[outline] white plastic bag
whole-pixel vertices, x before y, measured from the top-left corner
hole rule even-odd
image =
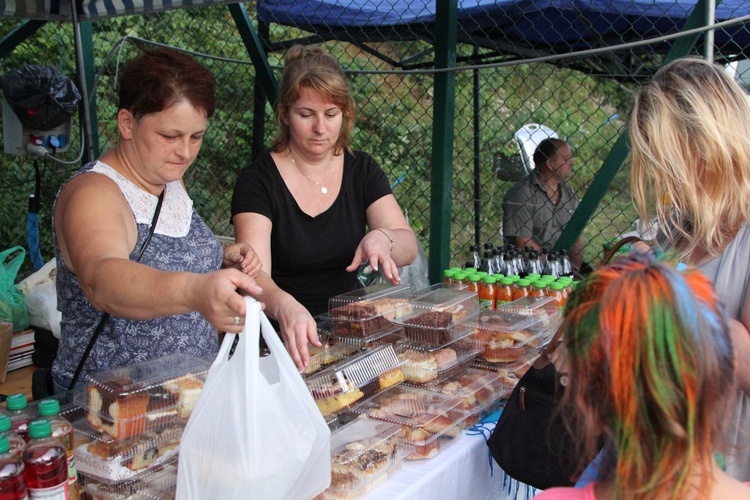
[[[56,271],[56,259],[51,259],[43,267],[19,283],[18,288],[23,292],[26,306],[29,312],[29,321],[30,325],[50,330],[57,339],[61,337],[61,312],[57,310],[57,300],[55,279]]]
[[[229,499],[284,499],[307,500],[322,492],[330,483],[330,431],[303,380],[276,333],[263,313],[259,303],[248,297],[245,328],[231,357],[229,351],[237,334],[227,334],[208,375],[204,389],[185,429],[180,445],[177,490],[177,500]],[[261,330],[271,354],[263,358],[259,358],[259,338]]]

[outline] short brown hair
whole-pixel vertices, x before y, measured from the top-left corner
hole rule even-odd
[[[205,67],[190,56],[175,50],[164,48],[158,48],[145,51],[140,55],[126,62],[120,70],[119,84],[119,100],[118,109],[128,109],[137,120],[149,114],[160,112],[181,101],[186,101],[196,108],[205,111],[208,118],[212,117],[216,106],[214,77]]]

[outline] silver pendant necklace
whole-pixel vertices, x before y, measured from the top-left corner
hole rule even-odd
[[[289,156],[293,165],[310,180],[316,184],[320,189],[322,194],[325,195],[328,193],[328,189],[325,187],[325,183],[332,169],[332,164],[334,155],[331,152],[331,158],[329,162],[327,171],[322,181],[323,182],[318,182],[305,172],[302,168],[297,165],[291,150],[290,149]]]

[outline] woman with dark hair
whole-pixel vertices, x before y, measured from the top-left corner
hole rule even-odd
[[[350,150],[349,135],[354,124],[355,108],[346,76],[335,59],[320,48],[295,46],[287,50],[276,112],[279,130],[270,151],[241,173],[233,192],[232,211],[236,242],[250,244],[258,253],[264,268],[257,278],[263,288],[267,314],[277,321],[289,353],[301,371],[309,363],[308,342],[319,345],[314,316],[327,311],[329,297],[361,287],[355,272],[364,260],[395,284],[400,281],[397,267],[411,264],[417,253],[416,239],[398,204],[383,170],[368,154]]]
[[[714,451],[727,450],[725,427],[732,414],[736,396],[735,359],[727,318],[709,280],[692,267],[681,273],[669,265],[653,261],[645,254],[634,254],[597,270],[579,284],[566,305],[562,327],[566,359],[567,383],[563,401],[569,426],[580,439],[580,456],[593,456],[604,440],[597,480],[581,488],[551,488],[538,495],[539,500],[664,499],[750,499],[750,488],[721,470],[714,457]]]
[[[257,296],[262,292],[252,277],[259,269],[260,261],[249,245],[233,245],[224,250],[194,208],[181,180],[200,150],[206,126],[215,109],[214,80],[209,71],[191,57],[170,49],[149,50],[126,63],[120,70],[117,120],[119,143],[96,160],[84,166],[60,188],[53,212],[53,234],[58,270],[57,278],[58,306],[62,313],[60,349],[52,368],[56,391],[69,389],[86,347],[101,322],[100,333],[84,364],[79,383],[85,382],[87,374],[179,352],[208,357],[218,352],[217,331],[241,332],[246,305],[238,290]]]

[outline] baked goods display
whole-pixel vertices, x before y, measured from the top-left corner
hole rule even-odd
[[[359,349],[355,346],[342,343],[333,344],[333,339],[327,340],[320,348],[311,344],[308,345],[308,350],[310,357],[310,361],[304,372],[304,376],[309,376],[326,369],[347,358]]]
[[[531,316],[527,316],[500,310],[481,312],[476,319],[468,322],[475,330],[473,337],[483,348],[480,357],[491,363],[512,363],[537,353],[540,346],[540,338],[547,329],[541,327],[539,319]]]
[[[173,456],[129,479],[114,482],[101,479],[79,471],[80,486],[83,493],[82,498],[93,500],[155,499],[161,499],[174,498],[176,492],[177,474],[177,455]]]
[[[210,367],[206,361],[186,354],[176,354],[162,358],[93,375],[86,389],[75,396],[75,402],[86,410],[86,419],[93,428],[108,435],[114,440],[123,440],[142,434],[147,430],[188,419],[202,391],[204,381]]]
[[[177,419],[187,420],[199,397],[203,387],[203,381],[192,375],[164,381],[163,383],[145,387],[129,378],[112,379],[90,384],[87,388],[87,403],[88,411],[86,417],[90,425],[99,431],[104,432],[116,440],[121,440],[142,434],[148,429],[168,424]]]
[[[179,424],[152,430],[148,430],[141,435],[122,441],[107,441],[103,439],[96,440],[88,444],[77,447],[75,451],[76,465],[79,472],[98,478],[116,482],[131,478],[146,468],[165,461],[176,455],[184,425]]]
[[[364,337],[384,331],[392,327],[392,321],[401,316],[409,307],[409,286],[403,285],[377,284],[333,297],[329,301],[329,318],[334,334],[343,336]]]
[[[501,376],[498,372],[471,368],[459,376],[446,381],[434,387],[433,389],[461,398],[461,408],[473,415],[477,414],[486,408],[498,399],[507,395],[508,389],[501,380]]]
[[[538,328],[546,330],[551,329],[555,330],[562,323],[562,315],[557,301],[552,297],[545,296],[543,297],[524,297],[497,307],[497,311],[501,313],[509,313],[534,318],[538,323]]]
[[[400,426],[365,418],[357,421],[331,436],[331,487],[319,498],[357,498],[385,480],[388,473],[393,471],[413,449],[401,441],[403,431]]]
[[[406,381],[416,384],[425,384],[433,381],[438,382],[459,374],[467,368],[475,356],[481,351],[476,342],[467,340],[457,340],[441,348],[434,348],[429,345],[425,345],[405,341],[397,343],[395,348],[398,356],[403,363],[402,368]]]
[[[400,425],[404,431],[402,440],[414,447],[416,451],[407,459],[417,459],[432,456],[439,450],[440,444],[435,442],[438,438],[449,439],[457,436],[460,431],[460,423],[469,415],[460,408],[461,402],[460,398],[443,393],[402,385],[378,395],[357,406],[355,411],[371,418]]]
[[[439,288],[414,298],[411,302],[414,311],[427,312],[438,312],[450,314],[453,323],[458,323],[468,318],[476,315],[479,311],[479,306],[478,297],[475,292],[453,288]]]
[[[330,369],[325,370],[306,380],[309,389],[319,409],[324,416],[329,416],[349,407],[363,398],[372,396],[385,388],[398,384],[403,381],[404,376],[399,367],[401,363],[396,355],[392,345],[385,345],[365,352],[360,355]]]
[[[393,344],[405,338],[403,326],[393,324],[388,329],[374,334],[363,337],[355,337],[334,335],[332,338],[333,342],[338,345],[344,344],[350,346],[354,349],[359,350],[364,350],[384,345]]]
[[[74,394],[73,402],[78,410],[65,415],[71,420],[76,434],[75,460],[88,498],[147,498],[153,493],[153,499],[173,496],[176,483],[176,461],[180,440],[186,424],[200,397],[210,365],[207,361],[185,354],[175,354],[158,359],[92,375],[85,390]],[[156,482],[144,480],[147,475]]]

